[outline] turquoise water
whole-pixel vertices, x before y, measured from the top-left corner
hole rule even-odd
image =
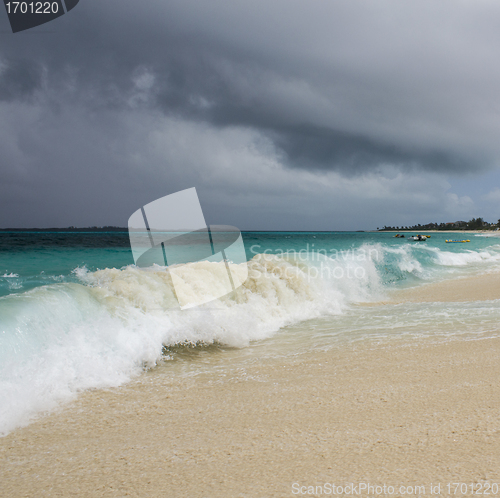
[[[324,254],[337,259],[349,259],[355,251],[365,246],[390,248],[395,252],[385,251],[380,265],[381,276],[387,284],[399,282],[408,284],[448,273],[453,273],[458,269],[480,269],[495,261],[500,250],[500,237],[477,237],[469,235],[471,242],[466,244],[445,244],[446,239],[463,239],[463,234],[433,233],[425,243],[396,238],[393,233],[337,232],[245,232],[243,236],[248,260],[259,253],[280,254],[286,252],[308,254]],[[120,268],[133,264],[132,256],[127,232],[92,233],[44,232],[0,232],[0,296],[26,291],[38,286],[49,285],[55,282],[80,282],[75,273],[76,268],[86,268],[90,271],[107,268]],[[493,258],[488,262],[488,253]]]
[[[5,433],[85,389],[120,385],[165,358],[165,351],[171,358],[178,344],[211,344],[256,352],[260,355],[291,354],[304,350],[325,349],[339,341],[461,333],[474,338],[495,333],[500,316],[498,302],[413,304],[378,306],[359,306],[385,299],[393,290],[500,269],[500,238],[469,235],[471,243],[447,244],[444,240],[464,235],[435,233],[424,243],[395,238],[391,233],[335,232],[330,233],[272,232],[243,232],[249,272],[248,279],[234,294],[190,310],[180,311],[166,268],[139,269],[134,266],[127,232],[92,233],[44,232],[0,232],[0,432]],[[188,290],[200,285],[192,277],[211,279],[217,272],[217,264],[196,264],[182,268],[182,285]]]

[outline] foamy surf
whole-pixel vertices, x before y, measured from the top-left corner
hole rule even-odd
[[[286,325],[326,314],[340,313],[346,304],[345,296],[339,288],[327,288],[319,276],[308,275],[304,267],[275,256],[258,255],[248,264],[249,278],[233,295],[190,311],[179,311],[166,268],[141,269],[131,266],[120,269],[107,269],[94,272],[78,269],[76,273],[83,284],[67,283],[44,286],[22,294],[12,295],[0,299],[0,314],[2,318],[1,357],[2,367],[0,389],[3,402],[0,411],[0,428],[3,433],[28,422],[35,413],[52,409],[60,401],[69,399],[77,392],[86,389],[120,385],[147,368],[155,365],[162,357],[162,347],[180,344],[207,344],[218,343],[235,347],[244,347],[252,341],[265,339]],[[221,263],[193,263],[178,269],[188,283],[190,272],[215,272]],[[187,284],[183,292],[190,292]]]
[[[206,282],[212,282],[222,263],[198,262],[175,268],[182,285],[174,290],[168,271],[161,267],[140,269],[132,265],[93,271],[80,266],[69,276],[47,276],[48,279],[63,281],[0,297],[0,395],[3,401],[0,410],[0,431],[4,434],[16,427],[27,423],[38,413],[50,410],[85,389],[118,386],[161,361],[163,347],[184,344],[219,344],[240,348],[271,337],[285,327],[319,317],[342,317],[342,328],[350,331],[352,316],[347,312],[352,304],[383,300],[388,289],[444,278],[449,274],[478,268],[485,271],[497,267],[500,260],[500,246],[453,252],[436,247],[404,243],[394,244],[371,242],[333,252],[316,250],[254,255],[248,263],[248,278],[235,293],[190,310],[180,311],[176,294],[182,292],[184,300],[189,302],[191,292],[211,292],[209,285],[194,289],[192,275],[206,275]],[[16,290],[27,280],[7,267],[3,282],[16,282]]]

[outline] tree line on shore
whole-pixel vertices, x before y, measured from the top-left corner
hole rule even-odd
[[[392,230],[400,231],[447,230],[495,230],[500,228],[500,219],[495,223],[488,223],[481,217],[477,218],[473,218],[467,222],[468,221],[460,221],[444,223],[429,223],[425,225],[418,224],[411,226],[385,226],[382,228],[377,227],[377,230],[382,231],[394,231]]]

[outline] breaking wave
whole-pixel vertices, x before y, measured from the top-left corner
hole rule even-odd
[[[213,278],[224,263],[201,262],[188,264],[175,269],[184,286],[174,288],[167,269],[156,266],[144,269],[131,266],[93,271],[78,267],[74,272],[75,282],[55,283],[0,298],[0,398],[0,433],[4,434],[20,425],[25,425],[38,413],[53,409],[58,402],[70,399],[80,391],[91,388],[118,386],[161,361],[163,347],[181,344],[220,344],[243,348],[252,341],[268,338],[287,325],[321,316],[340,314],[353,303],[380,300],[390,285],[434,278],[440,270],[484,262],[493,263],[500,261],[500,247],[485,251],[453,253],[434,248],[411,245],[396,247],[379,244],[368,244],[333,258],[316,253],[303,258],[298,254],[273,255],[258,254],[248,262],[248,277],[234,293],[193,309],[180,311],[175,293],[205,292],[200,280]],[[6,273],[3,278],[10,279],[19,276]],[[196,283],[191,277],[197,275]]]

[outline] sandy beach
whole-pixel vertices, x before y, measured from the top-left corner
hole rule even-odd
[[[449,495],[447,483],[500,483],[500,337],[472,341],[423,339],[393,340],[377,344],[368,342],[285,358],[255,361],[244,368],[228,354],[223,370],[217,366],[224,359],[216,354],[210,358],[211,370],[193,369],[193,375],[173,376],[168,361],[122,388],[82,393],[76,401],[45,417],[0,439],[2,497],[75,497],[284,497],[304,495],[314,485],[328,491],[332,485],[363,484],[394,486],[395,496],[402,496],[399,486],[424,486],[424,493],[405,493],[428,497],[432,486],[440,485],[440,495]],[[500,297],[500,279],[494,274],[484,277],[473,277],[467,293],[468,300]],[[434,285],[432,292],[409,291],[403,300],[460,299],[460,288],[449,282]],[[190,368],[179,363],[175,368]]]

